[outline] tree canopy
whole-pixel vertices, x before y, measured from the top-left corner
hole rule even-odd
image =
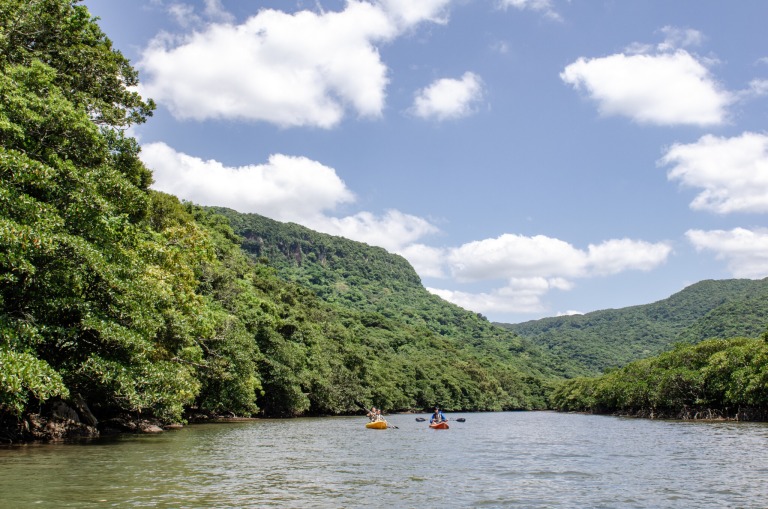
[[[760,280],[736,279],[715,281],[709,280],[698,282],[665,299],[650,304],[597,311],[581,315],[555,317],[515,324],[499,324],[556,355],[570,359],[577,366],[576,371],[583,375],[594,375],[613,368],[621,367],[632,361],[656,355],[669,350],[677,343],[694,344],[709,338],[758,337],[768,328],[768,278]]]
[[[377,248],[252,215],[202,207],[150,189],[153,174],[139,159],[140,146],[125,130],[150,118],[155,104],[134,92],[139,74],[112,44],[86,9],[75,0],[0,0],[0,359],[0,422],[18,424],[58,400],[86,402],[98,420],[127,415],[175,422],[195,413],[280,416],[349,414],[374,404],[386,410],[423,409],[437,404],[448,410],[492,410],[545,408],[554,379],[577,376],[638,354],[638,348],[616,342],[599,350],[616,350],[598,363],[587,363],[569,348],[569,335],[557,333],[545,341],[506,330],[426,292],[412,267],[404,259]],[[707,362],[686,365],[679,379],[713,406],[718,398],[730,404],[764,404],[765,372],[754,363],[766,364],[763,345],[739,339],[726,349],[704,345]],[[683,338],[686,329],[697,338],[738,322],[738,316],[765,317],[764,293],[755,292],[749,305],[698,306],[693,319],[673,328]],[[601,382],[575,381],[559,388],[553,401],[558,408],[589,408],[575,393],[582,391],[596,402]],[[607,374],[617,384],[631,379],[637,366]],[[656,310],[656,318],[690,309],[684,306]],[[672,357],[699,356],[699,351],[676,350]],[[652,366],[662,381],[667,373]],[[711,385],[697,385],[703,375]]]
[[[552,394],[552,404],[555,409],[566,411],[582,411],[664,418],[735,418],[743,420],[768,420],[768,342],[765,335],[762,339],[749,338],[711,339],[692,345],[681,345],[656,357],[637,361],[597,378],[579,378],[562,382]]]
[[[0,0],[0,259],[0,412],[21,418],[53,399],[85,400],[99,419],[125,414],[179,421],[188,412],[282,415],[351,413],[373,403],[386,409],[422,408],[438,403],[448,408],[483,410],[543,407],[545,398],[540,372],[527,368],[519,353],[521,344],[500,345],[490,333],[496,329],[472,314],[452,312],[450,317],[394,314],[322,300],[300,282],[280,277],[276,268],[245,255],[227,217],[149,189],[153,174],[140,162],[138,142],[124,134],[127,127],[147,120],[155,104],[131,91],[139,76],[77,0]],[[474,324],[473,341],[460,341],[438,329],[455,328],[459,322]],[[396,260],[395,267],[415,283],[418,279],[404,260]],[[378,252],[385,265],[396,259]],[[389,274],[367,273],[366,277],[389,278]]]

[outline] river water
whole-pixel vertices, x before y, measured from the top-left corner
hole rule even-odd
[[[451,507],[494,508],[768,508],[768,424],[758,423],[656,421],[546,412],[458,413],[449,418],[466,417],[466,422],[452,421],[450,430],[431,430],[412,415],[394,415],[387,418],[398,429],[372,430],[364,428],[365,417],[311,418],[196,425],[158,435],[129,436],[80,444],[27,445],[0,448],[0,508],[7,509],[38,507],[119,508],[354,508],[363,506],[380,508]]]

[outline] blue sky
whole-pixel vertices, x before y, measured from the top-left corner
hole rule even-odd
[[[153,119],[130,132],[142,143],[142,159],[155,172],[155,188],[199,204],[227,206],[379,246],[408,258],[430,291],[494,321],[514,323],[543,317],[651,303],[704,279],[768,277],[768,38],[765,34],[768,5],[765,1],[659,0],[371,0],[365,1],[85,0],[106,33],[141,73],[140,92],[159,104]]]

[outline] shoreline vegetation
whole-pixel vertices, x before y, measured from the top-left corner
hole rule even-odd
[[[673,350],[651,358],[639,360],[595,378],[579,378],[561,382],[551,395],[550,402],[554,409],[564,411],[581,411],[604,414],[619,414],[649,418],[708,419],[715,418],[765,421],[768,416],[768,332],[761,338],[710,339],[694,345],[678,345]]]
[[[593,351],[576,353],[499,326],[428,293],[407,260],[380,249],[251,214],[202,207],[150,189],[153,173],[139,159],[140,145],[126,130],[149,120],[156,104],[137,95],[138,74],[78,0],[0,0],[0,217],[0,443],[150,432],[211,416],[282,417],[359,414],[359,409],[374,406],[393,412],[440,407],[450,412],[554,409],[642,415],[717,415],[765,419],[768,402],[768,360],[765,335],[760,339],[710,340],[611,370],[612,356],[598,356],[606,369],[595,370]],[[732,331],[731,322],[746,322],[765,330],[765,297],[750,288],[750,309],[735,301],[719,309],[717,330],[692,320],[700,333]],[[724,302],[712,281],[708,301]],[[606,342],[593,347],[602,353],[618,345]],[[699,305],[697,320],[714,308]],[[640,343],[630,353],[633,359],[646,348]],[[679,308],[654,310],[660,317]]]

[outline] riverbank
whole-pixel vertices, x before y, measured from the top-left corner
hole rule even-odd
[[[185,415],[184,423],[168,423],[155,419],[124,415],[98,421],[85,403],[71,406],[60,401],[47,406],[44,412],[25,415],[20,421],[8,414],[0,413],[0,445],[8,445],[39,442],[62,442],[113,436],[124,434],[155,434],[182,429],[185,425],[247,422],[272,419],[261,417],[247,417],[230,414],[218,415],[192,410]],[[768,422],[768,409],[753,407],[742,407],[734,409],[714,409],[686,407],[678,410],[653,410],[643,409],[631,412],[565,411],[548,411],[559,413],[621,417],[651,420],[714,422]],[[413,415],[417,412],[405,411],[388,415]]]
[[[156,434],[184,428],[185,424],[164,422],[158,419],[129,415],[121,415],[99,420],[84,402],[69,404],[59,400],[44,406],[39,413],[27,413],[20,420],[11,414],[0,412],[0,445],[8,445],[39,442],[57,442],[105,437],[123,434]],[[239,422],[258,420],[253,417],[242,417],[231,415],[216,415],[195,410],[186,413],[184,421],[189,424]]]

